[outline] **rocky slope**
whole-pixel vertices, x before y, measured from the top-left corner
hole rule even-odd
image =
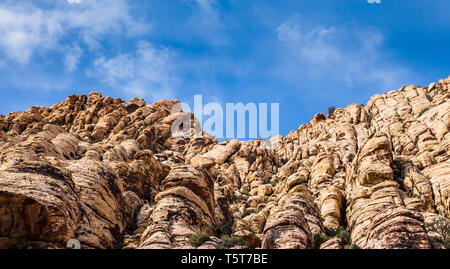
[[[133,99],[129,103],[93,92],[88,96],[71,95],[64,101],[49,108],[33,107],[23,113],[14,113],[0,117],[0,248],[65,248],[70,238],[79,240],[83,248],[194,248],[188,239],[201,231],[210,235],[210,240],[198,244],[200,248],[232,247],[237,248],[349,248],[443,248],[441,234],[427,227],[437,219],[450,226],[450,77],[424,88],[411,86],[372,97],[365,106],[353,104],[345,108],[339,108],[329,115],[317,114],[311,121],[285,137],[275,137],[265,142],[259,140],[242,142],[235,140],[221,143],[207,134],[191,139],[173,137],[171,131],[172,122],[184,116],[194,117],[184,113],[170,114],[177,101],[162,101],[147,105],[142,99]],[[270,142],[275,148],[265,147]]]

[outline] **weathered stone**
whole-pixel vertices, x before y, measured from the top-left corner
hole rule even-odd
[[[264,229],[264,236],[262,244],[262,248],[267,249],[305,249],[313,247],[313,242],[312,235],[306,222],[306,220],[302,210],[293,208],[289,209],[278,208],[280,209],[273,210],[269,216]]]
[[[361,248],[443,248],[443,237],[426,228],[437,218],[446,224],[450,215],[450,169],[450,95],[448,78],[426,87],[406,86],[398,90],[375,95],[364,105],[354,104],[334,110],[330,115],[318,114],[285,137],[279,136],[266,140],[241,141],[235,140],[220,143],[212,136],[202,131],[193,113],[178,112],[179,101],[161,101],[147,105],[143,99],[133,98],[129,103],[94,92],[87,95],[71,95],[64,101],[49,107],[33,107],[23,113],[16,112],[0,118],[0,248],[36,248],[63,249],[69,239],[80,239],[83,248],[195,248],[187,243],[189,237],[201,231],[208,233],[214,239],[199,248],[216,248],[221,241],[213,235],[226,234],[242,237],[250,248],[314,248],[314,237],[334,230],[350,232],[350,243],[335,237],[321,245],[321,249],[342,249],[344,243],[357,245]],[[185,131],[192,137],[185,137],[171,125],[185,119],[190,120],[191,128]]]
[[[341,238],[337,238],[337,237],[329,240],[320,245],[319,249],[343,249],[343,243]]]

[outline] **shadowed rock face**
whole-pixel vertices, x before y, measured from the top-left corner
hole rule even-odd
[[[76,239],[80,241],[83,248],[115,248],[120,247],[129,228],[135,226],[137,214],[143,206],[155,202],[156,194],[162,194],[161,183],[171,170],[171,166],[185,163],[183,155],[179,153],[180,142],[176,140],[160,144],[155,141],[167,141],[171,134],[165,131],[170,121],[174,120],[169,111],[176,102],[162,101],[148,106],[141,99],[134,99],[129,103],[92,93],[89,97],[71,95],[66,101],[49,108],[40,108],[34,107],[22,114],[11,114],[5,118],[1,117],[0,188],[0,248],[64,248],[70,239]],[[209,212],[214,210],[213,181],[209,177],[207,203]],[[201,150],[203,146],[215,141],[207,138],[201,143],[196,143],[194,152]],[[155,148],[164,148],[157,157],[154,153]],[[208,222],[210,230],[214,230],[214,225]],[[191,177],[199,176],[204,172],[200,171]],[[189,141],[184,141],[183,145],[189,145]],[[197,191],[197,184],[192,188]]]
[[[352,241],[361,247],[368,248],[431,248],[424,226],[424,220],[421,215],[405,207],[405,197],[400,188],[399,184],[393,180],[394,176],[392,165],[392,153],[389,138],[385,133],[377,132],[370,136],[362,147],[356,158],[355,174],[348,179],[350,196],[347,218],[351,231]]]
[[[7,151],[1,153],[2,160],[8,156],[8,161],[3,162],[0,172],[1,183],[0,188],[0,248],[7,248],[25,245],[30,241],[43,241],[55,243],[64,242],[74,237],[77,222],[81,213],[78,207],[79,197],[72,176],[68,170],[56,167],[47,161],[32,154],[28,149],[31,143],[24,142]]]
[[[343,249],[343,243],[341,238],[337,237],[333,238],[320,245],[319,249]]]
[[[372,223],[369,230],[370,232],[367,237],[367,248],[372,249],[425,249],[431,247],[428,237],[424,228],[424,219],[422,215],[413,211],[400,207],[395,208],[388,208],[378,213],[371,221]]]
[[[248,242],[238,245],[234,248],[306,248],[341,249],[351,244],[364,248],[442,248],[435,231],[427,230],[425,225],[436,219],[449,223],[450,209],[450,157],[450,107],[449,78],[424,88],[411,86],[372,97],[365,106],[354,104],[336,109],[332,115],[317,114],[313,119],[285,137],[278,136],[266,141],[256,140],[243,142],[235,140],[220,143],[213,137],[201,131],[193,115],[181,112],[170,114],[179,101],[161,101],[151,104],[136,98],[128,102],[94,93],[79,96],[71,95],[64,101],[49,108],[33,107],[25,112],[0,116],[0,248],[39,248],[62,249],[71,238],[79,240],[83,248],[194,248],[187,242],[191,236],[201,231],[210,235],[212,239],[198,248],[217,248],[223,235],[238,236]],[[191,121],[191,138],[171,134],[172,124],[184,118]],[[316,237],[337,229],[350,232],[350,242],[345,238],[330,238],[319,246]]]
[[[291,195],[285,197],[285,199],[281,200],[278,206],[272,209],[265,225],[264,231],[264,235],[262,243],[262,248],[273,249],[289,249],[293,248],[298,249],[314,248],[314,242],[313,235],[321,233],[323,229],[318,216],[318,210],[312,202],[310,193],[306,186],[298,185],[291,190]]]
[[[306,220],[301,209],[293,209],[275,209],[271,214],[266,224],[262,247],[266,249],[304,249],[313,247],[312,235],[306,222]]]
[[[215,226],[214,211],[215,204],[214,199],[214,183],[210,175],[204,170],[190,166],[180,166],[171,170],[168,176],[163,180],[163,191],[158,194],[155,199],[157,204],[150,218],[151,223],[145,232],[141,240],[139,248],[174,248],[187,247],[186,242],[190,236],[200,230],[212,234]]]

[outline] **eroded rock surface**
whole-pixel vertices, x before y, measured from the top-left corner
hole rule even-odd
[[[83,248],[194,248],[188,241],[191,236],[203,232],[211,237],[198,248],[214,248],[226,245],[232,236],[242,239],[236,248],[307,248],[338,249],[354,247],[365,248],[443,248],[441,236],[427,228],[436,218],[448,224],[450,215],[450,106],[449,77],[426,87],[410,86],[372,97],[365,106],[354,104],[334,110],[329,116],[320,113],[285,137],[278,136],[267,140],[241,141],[233,140],[220,143],[213,137],[200,130],[193,115],[175,109],[179,101],[161,101],[151,104],[136,98],[128,102],[94,93],[79,96],[71,95],[64,101],[49,108],[33,107],[23,113],[16,112],[0,118],[0,248],[65,248],[70,239],[79,240]],[[185,118],[191,123],[190,138],[173,131],[172,125]],[[322,235],[338,230],[349,234],[349,238],[330,237],[319,246],[315,239]]]

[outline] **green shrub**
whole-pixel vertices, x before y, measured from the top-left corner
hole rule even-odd
[[[332,116],[334,113],[336,109],[335,106],[331,106],[328,108],[328,112],[329,116]]]
[[[251,154],[247,156],[247,161],[249,162],[250,166],[256,161],[256,157],[252,154]]]
[[[230,235],[232,232],[232,222],[226,222],[224,223],[215,229],[215,235],[220,238],[221,237],[228,235]]]
[[[243,218],[245,218],[245,217],[250,215],[256,213],[256,210],[254,209],[247,209],[244,211]]]
[[[448,249],[450,249],[450,224],[446,219],[442,218],[435,218],[433,222],[429,223],[426,224],[426,228],[427,232],[437,233],[439,237],[435,238],[440,242]]]
[[[243,201],[247,201],[250,195],[248,192],[244,191],[242,191],[239,196],[237,196],[233,194],[232,198],[231,196],[231,202],[229,203],[234,204],[239,203]]]
[[[314,245],[316,249],[319,249],[321,245],[330,239],[332,239],[328,237],[328,236],[322,233],[320,234],[318,234],[314,236],[314,241],[315,245]]]
[[[442,240],[442,243],[446,249],[450,249],[450,238],[445,238],[447,239]]]
[[[344,249],[360,249],[360,247],[358,245],[354,244],[349,244],[347,245],[346,246],[345,244]]]
[[[240,197],[242,196],[235,196],[233,195],[231,199],[230,204],[236,204],[241,202],[244,200]]]
[[[96,139],[94,136],[90,135],[87,136],[87,137],[89,141],[89,143],[94,144],[100,142],[100,140]]]
[[[236,236],[230,236],[226,235],[221,238],[221,242],[219,246],[217,247],[220,249],[228,249],[233,247],[237,245],[246,246],[248,246],[248,244],[245,240],[240,237]]]
[[[247,191],[240,191],[240,194],[243,196],[250,196],[250,193]]]
[[[210,236],[207,233],[203,232],[199,232],[193,235],[189,238],[188,243],[189,244],[193,246],[198,247],[202,245],[206,242],[211,240]]]
[[[279,182],[278,179],[275,179],[270,182],[273,187],[275,187],[278,183]]]
[[[426,112],[430,109],[428,108],[423,109],[419,114],[418,117],[420,117]]]
[[[235,163],[233,158],[229,158],[227,161],[228,164],[231,165]]]
[[[348,231],[342,226],[339,227],[339,228],[335,230],[325,229],[325,233],[319,234],[314,237],[315,244],[315,248],[320,248],[320,245],[333,238],[337,237],[341,239],[343,245],[348,245],[350,242],[350,235]]]
[[[372,186],[378,185],[379,184],[383,182],[383,180],[374,180],[376,181],[372,182]]]
[[[350,234],[344,227],[340,226],[337,231],[334,232],[333,236],[336,237],[340,238],[344,244],[344,245],[350,242]]]

